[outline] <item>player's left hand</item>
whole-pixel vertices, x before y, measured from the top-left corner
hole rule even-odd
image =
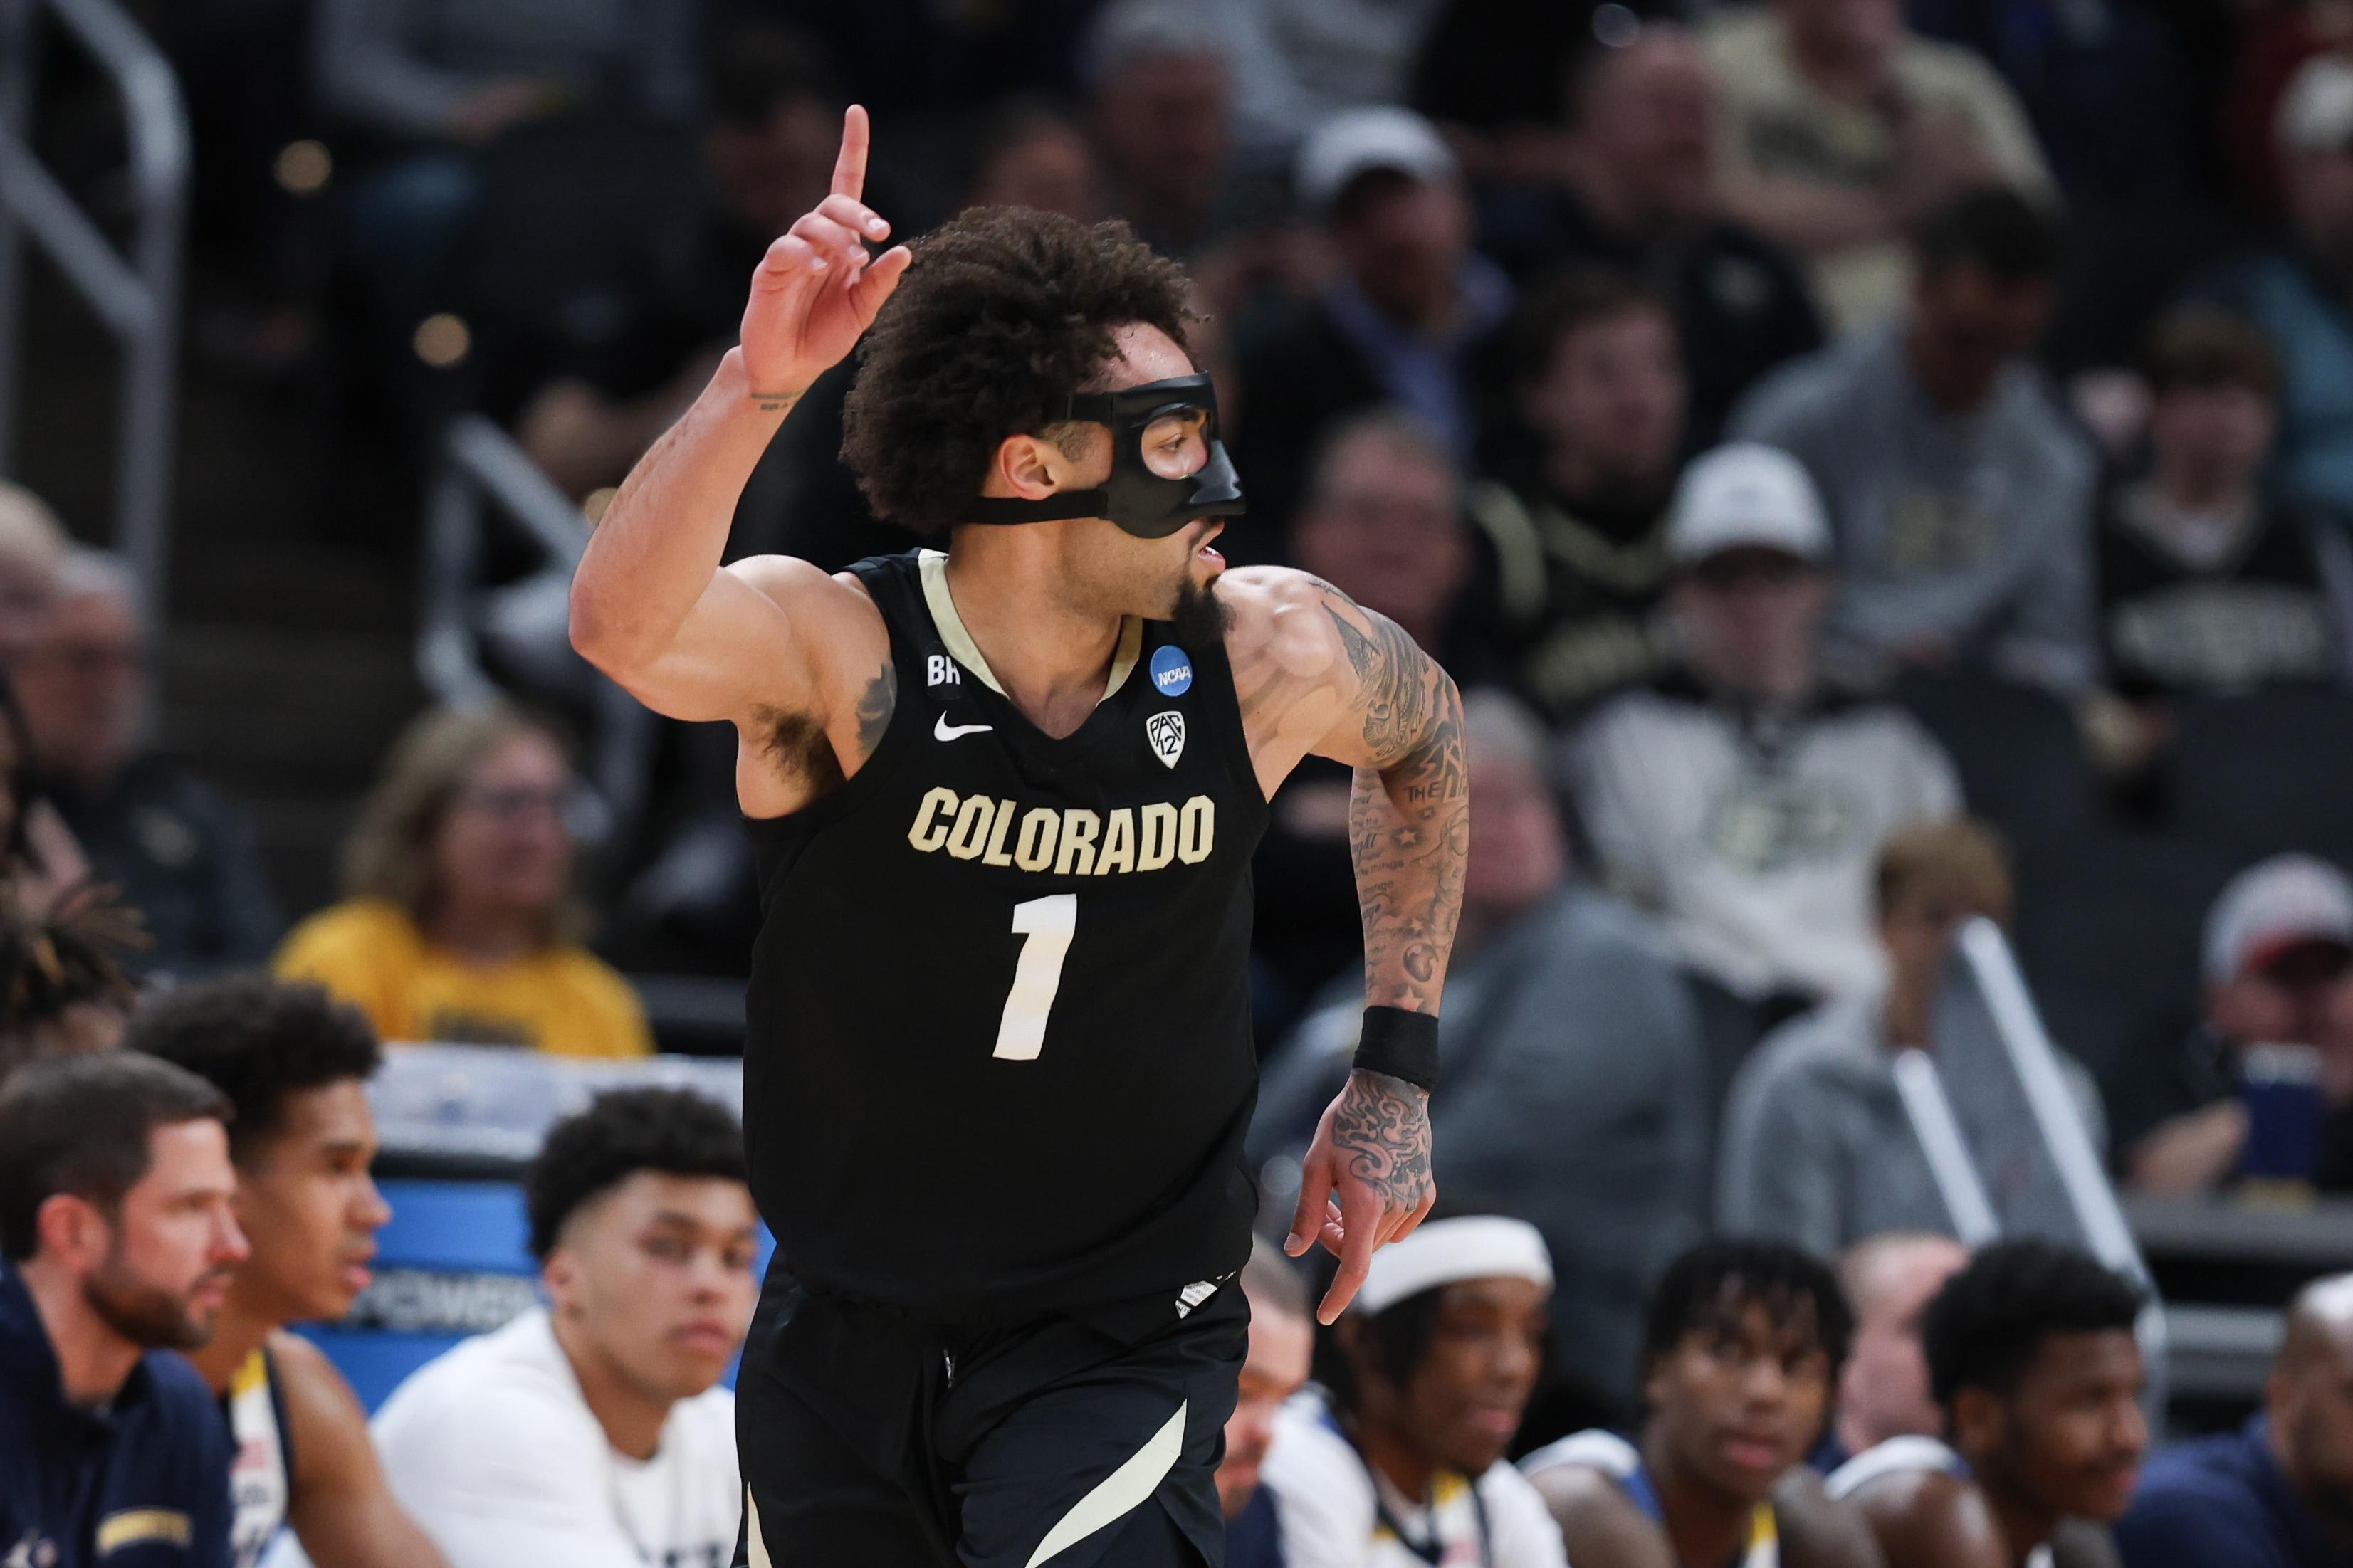
[[[1430,1211],[1435,1200],[1427,1091],[1383,1074],[1354,1070],[1341,1093],[1324,1112],[1303,1164],[1301,1191],[1285,1251],[1302,1257],[1318,1240],[1340,1260],[1340,1269],[1316,1312],[1319,1321],[1329,1326],[1345,1310],[1366,1278],[1374,1250],[1409,1234]]]

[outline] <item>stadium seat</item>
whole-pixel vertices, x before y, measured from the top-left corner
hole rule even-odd
[[[2146,1131],[2151,1091],[2173,1062],[2199,1016],[2200,939],[2207,909],[2241,862],[2237,856],[2204,844],[2094,830],[2019,857],[2015,945],[2052,1039],[2075,1056],[2097,1079],[2107,1104],[2114,1144]]]
[[[2317,854],[2353,867],[2353,694],[2333,689],[2292,688],[2184,706],[2164,782],[2170,826],[2174,834],[2234,852],[2242,862],[2293,849]]]
[[[1947,749],[1959,773],[1966,799],[1972,812],[1995,825],[2018,849],[2039,846],[2082,833],[2097,822],[2100,812],[2098,783],[2082,745],[2074,717],[2061,701],[2039,689],[2002,682],[1982,673],[1915,672],[1905,675],[1891,694]]]

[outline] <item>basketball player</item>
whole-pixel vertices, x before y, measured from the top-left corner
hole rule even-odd
[[[1570,1561],[1589,1568],[1770,1568],[1852,1561],[1825,1501],[1782,1489],[1819,1436],[1853,1331],[1849,1309],[1832,1270],[1811,1256],[1778,1242],[1733,1238],[1705,1241],[1672,1264],[1652,1293],[1644,1336],[1642,1387],[1648,1415],[1634,1441],[1600,1429],[1576,1434],[1525,1457],[1521,1468],[1542,1493],[1566,1537]],[[1649,1530],[1629,1525],[1628,1503],[1649,1521]],[[1785,1519],[1784,1497],[1795,1503],[1799,1518]]]
[[[364,1086],[381,1063],[381,1048],[366,1018],[313,984],[282,984],[265,975],[247,973],[180,986],[134,1015],[123,1043],[202,1077],[230,1100],[229,1149],[237,1181],[236,1209],[251,1251],[233,1277],[212,1339],[189,1355],[223,1406],[231,1434],[232,1563],[251,1568],[287,1524],[317,1568],[442,1568],[442,1554],[392,1495],[370,1440],[364,1413],[343,1377],[313,1344],[286,1331],[292,1322],[341,1320],[368,1282],[375,1234],[391,1216],[369,1173],[376,1140]]]
[[[2139,1402],[2144,1369],[2133,1329],[2144,1299],[2136,1286],[2085,1254],[2040,1241],[2020,1240],[1985,1247],[1930,1300],[1924,1321],[1922,1342],[1950,1443],[1920,1436],[1896,1436],[1854,1458],[1828,1479],[1828,1491],[1859,1508],[1893,1562],[1931,1568],[2066,1568],[2116,1561],[2104,1524],[2121,1516],[2133,1494],[2148,1435]]]
[[[850,109],[830,195],[772,246],[754,275],[738,347],[619,489],[574,580],[571,635],[581,653],[660,713],[737,727],[737,792],[760,866],[765,919],[752,958],[745,1089],[752,1188],[791,1268],[772,1270],[747,1349],[737,1414],[751,1562],[1021,1568],[1218,1563],[1223,1546],[1213,1471],[1247,1337],[1240,1289],[1255,1198],[1240,1154],[1255,1090],[1246,992],[1250,858],[1275,785],[1311,752],[1356,766],[1351,842],[1365,914],[1367,1003],[1356,1071],[1313,1142],[1287,1248],[1324,1242],[1342,1261],[1318,1315],[1331,1321],[1362,1282],[1374,1247],[1413,1228],[1433,1201],[1426,1094],[1436,1075],[1435,1019],[1459,911],[1467,812],[1459,699],[1450,679],[1393,625],[1303,574],[1224,569],[1212,542],[1243,499],[1219,433],[1215,392],[1185,349],[1187,279],[1125,230],[1031,211],[975,209],[919,243],[869,256],[888,226],[861,202],[869,125]],[[720,562],[744,481],[797,400],[864,335],[843,447],[876,510],[950,545],[827,573],[789,558]]]

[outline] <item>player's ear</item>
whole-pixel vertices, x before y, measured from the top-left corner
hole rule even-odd
[[[1964,1451],[1982,1453],[2000,1447],[2003,1422],[2002,1403],[1989,1390],[1975,1387],[1964,1387],[1956,1391],[1950,1414],[1954,1440]]]
[[[1007,437],[997,449],[983,493],[1035,500],[1080,485],[1079,470],[1092,450],[1086,436],[1056,437],[1024,433]],[[1083,432],[1087,426],[1063,426]]]
[[[83,1196],[62,1193],[52,1194],[42,1202],[36,1213],[37,1252],[58,1260],[78,1275],[97,1265],[111,1247],[112,1227],[110,1216]]]
[[[579,1273],[576,1258],[568,1247],[560,1245],[550,1250],[542,1264],[542,1279],[554,1310],[559,1317],[567,1310],[577,1294]]]

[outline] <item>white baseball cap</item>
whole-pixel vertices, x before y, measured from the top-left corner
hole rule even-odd
[[[2231,981],[2292,946],[2309,942],[2335,942],[2353,948],[2353,882],[2333,865],[2307,855],[2285,854],[2264,860],[2239,873],[2225,888],[2211,910],[2205,929],[2204,972],[2210,984]]]
[[[1731,549],[1758,548],[1778,551],[1811,563],[1829,557],[1832,542],[1818,491],[1801,463],[1782,450],[1758,443],[1742,441],[1715,447],[1692,462],[1677,487],[1666,542],[1671,562],[1683,566]]]
[[[2353,64],[2333,54],[2313,58],[2297,70],[2282,98],[2274,121],[2274,141],[2284,150],[2299,152],[2345,151],[2353,143]]]
[[[1460,165],[1435,127],[1423,117],[1406,109],[1383,106],[1345,110],[1326,120],[1306,139],[1298,156],[1294,176],[1297,195],[1307,211],[1326,214],[1342,193],[1357,176],[1377,170],[1397,170],[1426,183],[1455,182],[1460,178]]]

